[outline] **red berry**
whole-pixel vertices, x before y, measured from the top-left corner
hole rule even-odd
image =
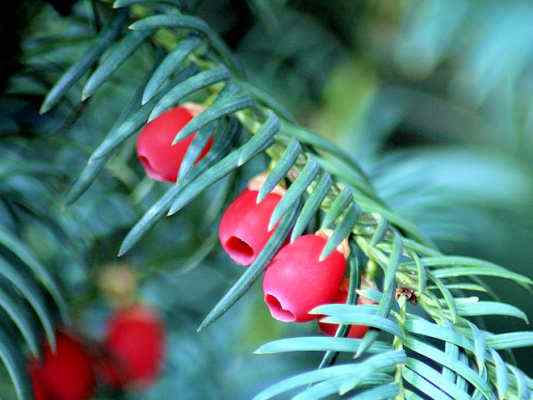
[[[347,335],[347,337],[354,338],[361,338],[365,335],[368,330],[368,326],[362,325],[351,325]],[[332,303],[337,303],[342,304],[346,303],[348,295],[348,287],[347,280],[345,280],[339,289],[338,293],[335,299]],[[319,329],[325,334],[329,336],[334,336],[337,330],[338,326],[337,324],[332,324],[328,323],[318,322]],[[370,300],[360,296],[358,296],[357,303],[360,304],[375,304]]]
[[[58,332],[56,336],[57,340],[57,349],[54,354],[48,344],[44,344],[42,361],[35,359],[31,360],[28,367],[32,381],[35,398],[39,400],[81,400],[88,399],[93,395],[95,387],[95,377],[92,368],[92,357],[84,345],[76,338],[63,332]]]
[[[188,148],[195,136],[195,133],[173,145],[172,142],[179,131],[193,118],[193,114],[185,107],[181,106],[177,106],[163,113],[153,120],[146,124],[140,133],[137,140],[137,155],[140,162],[143,166],[148,176],[156,180],[168,182],[175,182],[179,168]],[[196,163],[205,156],[211,147],[213,141],[210,138],[206,145],[198,157]]]
[[[33,372],[30,372],[32,383],[33,394],[34,400],[48,400],[45,390],[43,385],[37,377]]]
[[[319,256],[328,239],[321,236],[309,234],[301,236],[292,243],[284,246],[274,258],[266,270],[263,283],[264,299],[273,317],[283,322],[304,322],[317,319],[319,315],[309,315],[309,311],[318,305],[330,303],[335,299],[346,269],[346,261],[343,255],[338,250],[334,250],[325,260],[319,262]]]
[[[256,200],[258,193],[256,190],[245,189],[230,205],[225,211],[221,220],[219,228],[219,239],[225,251],[236,263],[244,265],[250,265],[261,251],[275,230],[268,231],[268,226],[270,218],[281,197],[278,193],[270,193],[257,205]]]
[[[139,304],[128,309],[117,312],[115,316],[108,322],[105,344],[107,350],[117,363],[117,368],[120,367],[120,371],[124,371],[124,383],[140,388],[145,388],[154,382],[161,368],[163,359],[165,336],[162,322],[155,312],[146,307]],[[118,384],[122,384],[121,380],[117,380]]]

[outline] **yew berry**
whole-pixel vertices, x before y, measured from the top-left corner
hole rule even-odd
[[[43,355],[42,360],[32,359],[29,363],[28,368],[32,383],[35,398],[39,400],[80,400],[89,399],[94,393],[96,383],[92,365],[93,360],[87,348],[75,337],[64,332],[56,333],[57,347],[55,354],[47,343],[43,347]]]
[[[346,269],[346,259],[340,251],[334,250],[324,261],[319,261],[319,256],[327,241],[325,236],[309,234],[301,236],[291,243],[283,247],[274,258],[266,270],[263,283],[264,299],[273,317],[283,322],[304,322],[319,318],[319,316],[308,314],[310,310],[319,305],[330,303],[335,300]]]
[[[177,134],[193,117],[196,110],[192,107],[177,106],[163,113],[153,120],[146,124],[140,133],[137,140],[137,153],[138,159],[143,166],[148,176],[155,180],[167,182],[175,182],[177,178],[177,174],[186,152],[194,138],[195,134],[189,136],[172,145],[172,142]],[[198,157],[196,163],[207,154],[213,144],[210,138],[206,145]]]
[[[48,398],[45,391],[44,386],[36,375],[36,374],[31,371],[30,370],[30,375],[32,383],[32,387],[33,395],[34,400],[48,400]]]
[[[351,325],[347,335],[347,337],[354,338],[361,338],[365,335],[368,330],[368,326],[362,325]],[[332,303],[337,303],[342,304],[346,303],[348,295],[348,281],[344,280],[339,289],[337,295]],[[337,324],[332,324],[328,323],[318,322],[319,329],[325,334],[329,336],[334,336],[337,330],[338,326]],[[374,304],[371,300],[358,295],[357,304]]]
[[[258,205],[256,201],[258,193],[256,190],[245,189],[229,206],[225,211],[222,217],[219,227],[219,239],[222,246],[228,255],[237,263],[243,265],[250,265],[258,255],[276,229],[268,230],[268,226],[270,218],[276,206],[282,197],[278,194],[274,193],[269,193]]]
[[[158,315],[148,307],[140,305],[136,305],[130,308],[119,311],[111,319],[108,324],[105,342],[105,348],[117,365],[109,365],[109,372],[114,375],[109,375],[116,386],[125,385],[137,388],[145,388],[154,382],[161,368],[163,360],[165,343],[165,336],[163,324]],[[120,371],[120,380],[116,375]]]

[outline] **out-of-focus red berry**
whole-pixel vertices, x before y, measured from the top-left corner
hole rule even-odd
[[[57,342],[57,348],[54,354],[48,344],[43,345],[43,360],[31,359],[28,367],[33,386],[35,398],[39,400],[81,400],[88,399],[93,395],[96,383],[92,365],[93,360],[87,348],[75,337],[64,332],[58,332],[56,336]]]
[[[222,246],[226,252],[236,263],[244,265],[250,265],[265,246],[268,240],[276,230],[267,231],[270,218],[275,208],[281,199],[281,195],[274,193],[269,193],[258,205],[256,202],[258,191],[255,190],[245,189],[229,206],[225,211],[222,217],[219,227],[219,239]]]
[[[165,336],[163,324],[158,315],[148,307],[140,305],[136,305],[131,308],[119,311],[112,317],[108,324],[105,342],[105,348],[117,365],[108,370],[114,373],[109,376],[118,386],[125,385],[140,388],[145,388],[154,382],[162,366],[165,346]],[[122,370],[125,374],[122,382]]]
[[[354,338],[361,338],[365,335],[369,328],[365,325],[351,325],[347,335],[347,337]],[[336,303],[341,304],[345,304],[348,296],[348,281],[344,280],[339,289],[336,297],[332,304]],[[338,326],[337,324],[318,322],[319,329],[325,334],[329,336],[334,336],[337,330]],[[370,300],[358,295],[357,304],[375,304]]]
[[[188,108],[182,106],[178,106],[166,111],[144,126],[137,139],[137,153],[138,159],[143,166],[148,176],[155,180],[167,182],[175,182],[177,178],[177,174],[186,152],[194,138],[196,134],[193,134],[173,145],[172,142],[177,134],[194,116]],[[213,142],[210,138],[196,161],[197,162],[205,156],[211,148]]]
[[[42,384],[32,371],[30,372],[32,383],[32,387],[34,400],[48,400],[48,398],[46,395],[45,390]]]
[[[266,270],[263,283],[264,299],[273,317],[283,322],[304,322],[319,318],[319,316],[307,314],[311,309],[322,304],[330,303],[334,300],[344,276],[346,265],[345,257],[338,250],[334,250],[325,260],[319,262],[319,256],[328,239],[318,235],[309,234],[301,236],[291,243],[283,247],[274,258]]]

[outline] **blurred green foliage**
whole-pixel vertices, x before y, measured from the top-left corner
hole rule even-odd
[[[532,55],[533,5],[525,1],[410,0],[396,1],[226,1],[185,1],[223,35],[245,66],[250,79],[292,110],[300,121],[342,145],[359,160],[385,201],[427,233],[446,252],[489,259],[531,277],[533,255],[533,150]],[[26,1],[20,5],[29,17],[18,29],[22,37],[18,71],[4,77],[8,84],[0,99],[0,191],[0,223],[20,234],[41,261],[59,276],[75,309],[76,327],[97,339],[109,310],[95,284],[99,271],[113,261],[124,234],[165,188],[146,179],[134,158],[134,142],[126,146],[87,193],[75,205],[65,209],[61,199],[79,173],[91,150],[99,143],[158,55],[149,45],[141,48],[89,103],[78,104],[81,87],[76,87],[58,109],[41,117],[37,112],[43,96],[64,70],[91,42],[94,29],[89,1],[78,2],[71,17],[61,17],[48,5]],[[182,399],[243,399],[293,371],[318,365],[320,356],[257,356],[250,353],[267,339],[314,331],[316,326],[286,326],[271,320],[256,288],[220,321],[199,335],[195,330],[201,319],[240,272],[215,245],[216,223],[205,224],[204,212],[219,184],[183,212],[159,224],[124,260],[142,277],[142,298],[163,310],[169,331],[169,351],[165,372],[159,384],[145,394],[131,394],[130,398],[163,399],[166,393],[179,393]],[[533,306],[528,293],[500,283],[495,290],[532,317]],[[265,167],[261,157],[236,180],[235,191],[254,173]],[[532,375],[531,349],[516,351],[519,365]],[[504,325],[524,330],[522,322],[488,320],[487,326],[496,333]],[[193,263],[196,252],[205,250],[208,237],[215,250],[200,266]],[[0,390],[9,399],[7,381]]]

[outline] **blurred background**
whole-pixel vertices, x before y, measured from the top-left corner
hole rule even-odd
[[[245,66],[252,82],[268,91],[296,115],[298,121],[331,139],[356,156],[385,201],[396,211],[416,223],[445,253],[482,257],[533,278],[533,5],[527,1],[424,0],[378,1],[199,0],[182,2],[207,21],[224,37]],[[73,311],[76,327],[90,337],[98,340],[111,307],[98,287],[98,276],[112,264],[125,233],[164,191],[166,185],[147,180],[134,157],[134,142],[129,142],[106,168],[95,184],[74,206],[64,208],[62,200],[93,149],[98,145],[157,58],[152,46],[141,47],[89,103],[79,104],[81,85],[76,86],[58,108],[42,116],[38,112],[43,97],[64,70],[93,42],[95,26],[89,1],[49,0],[15,2],[13,13],[2,12],[0,28],[2,40],[0,86],[0,224],[20,235],[42,262],[59,276]],[[253,393],[290,374],[318,366],[321,354],[262,356],[251,354],[261,343],[281,337],[315,333],[316,325],[287,326],[270,319],[257,286],[222,319],[199,335],[195,327],[242,271],[219,251],[214,235],[217,226],[203,214],[216,187],[178,215],[163,221],[121,261],[139,278],[142,300],[157,307],[165,317],[169,338],[165,371],[159,383],[145,393],[125,395],[132,399],[163,399],[167,393],[179,393],[181,399],[249,399]],[[533,317],[531,294],[499,280],[495,292]],[[521,321],[503,318],[486,321],[485,330],[527,330]],[[529,375],[533,375],[532,350],[515,351],[519,364]],[[242,173],[241,180],[264,168],[265,160],[260,157]],[[0,382],[2,398],[11,398],[8,379]],[[105,22],[110,3],[102,2],[102,16]],[[213,249],[209,256],[199,264],[198,257]]]

